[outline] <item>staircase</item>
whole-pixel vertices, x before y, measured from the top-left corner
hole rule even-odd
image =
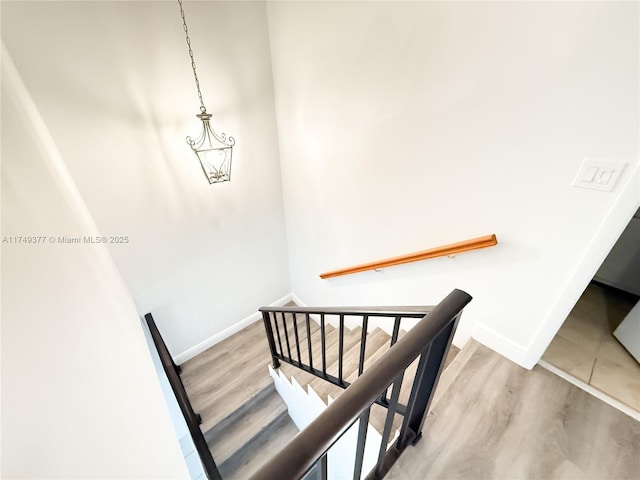
[[[287,414],[287,407],[276,391],[267,367],[272,361],[263,323],[258,321],[181,365],[181,378],[194,410],[202,416],[201,429],[223,479],[247,479],[297,434],[298,430]],[[343,388],[282,362],[279,374],[289,381],[293,379],[304,388],[314,391],[326,404],[342,394]],[[358,375],[362,328],[344,329],[342,377],[351,383]],[[378,327],[366,333],[366,342],[364,370],[390,349],[391,336]],[[325,372],[334,376],[339,376],[339,330],[327,323],[325,327]],[[322,368],[322,347],[317,322],[310,321],[311,357],[316,368]],[[295,333],[292,322],[288,321],[287,335],[292,339],[297,335],[301,360],[309,363],[309,356],[306,330],[301,328]],[[382,434],[387,409],[375,405],[370,414],[370,424]],[[400,394],[400,402],[406,405],[416,365],[412,365],[407,371]],[[459,350],[451,346],[446,364],[450,363]],[[402,420],[401,415],[395,415],[393,432],[399,427]],[[406,333],[400,329],[398,338]]]

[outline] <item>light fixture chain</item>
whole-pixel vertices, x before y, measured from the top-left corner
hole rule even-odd
[[[190,58],[197,91],[201,106],[201,110],[204,114],[206,112],[206,108],[204,104],[196,69],[196,67],[190,39],[188,32],[188,28],[186,23],[185,14],[183,9],[182,0],[178,0],[181,15],[183,23],[183,29],[185,33],[186,41]]]

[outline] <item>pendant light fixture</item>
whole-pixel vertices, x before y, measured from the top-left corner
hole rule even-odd
[[[202,121],[202,132],[195,140],[187,136],[186,141],[197,157],[204,173],[210,184],[230,181],[232,152],[235,140],[232,136],[227,137],[224,133],[218,134],[212,129],[210,122],[212,115],[206,111],[196,70],[195,63],[183,7],[182,0],[178,0],[181,15],[193,73],[200,104],[200,113],[195,116]]]

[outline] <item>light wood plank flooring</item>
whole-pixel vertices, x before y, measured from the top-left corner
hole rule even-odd
[[[459,354],[468,358],[455,379],[444,379],[424,426],[422,440],[414,447],[408,447],[386,477],[390,480],[457,479],[637,479],[640,475],[640,423],[546,370],[536,366],[532,371],[526,370],[473,341]]]
[[[262,390],[273,384],[267,368],[271,358],[265,332],[262,322],[256,322],[181,365],[183,371],[181,377],[193,407],[203,418],[202,430],[207,431],[230,415],[241,405],[253,397],[259,395]]]
[[[203,422],[201,428],[222,477],[226,480],[244,480],[248,478],[296,435],[298,430],[288,416],[286,406],[274,388],[267,366],[271,361],[266,335],[262,322],[258,321],[208,349],[199,355],[182,364],[182,379],[194,410],[202,416]]]

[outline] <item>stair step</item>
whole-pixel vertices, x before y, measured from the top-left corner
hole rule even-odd
[[[181,364],[182,371],[181,378],[186,390],[190,393],[194,393],[206,386],[208,382],[202,380],[217,379],[228,373],[233,365],[229,361],[229,354],[235,358],[244,358],[246,353],[253,355],[257,354],[270,357],[268,345],[265,339],[265,331],[262,321],[258,321],[251,324],[239,332],[212,346],[195,357]]]
[[[351,372],[346,369],[352,367],[352,364],[346,365],[345,362],[346,356],[352,349],[359,345],[361,337],[361,328],[358,327],[352,330],[345,329],[343,348],[343,380]],[[336,394],[344,389],[318,377],[313,377],[309,383],[308,383],[325,402],[327,402],[329,394]],[[339,348],[336,342],[331,350],[327,352],[327,367],[326,372],[338,378],[339,366],[338,360],[339,354]]]
[[[309,364],[309,357],[306,324],[306,320],[305,315],[295,315],[296,322],[298,329],[298,335],[300,351],[300,361],[305,364]],[[292,359],[298,360],[298,353],[295,342],[294,316],[291,314],[284,314],[287,321],[287,331],[289,336]],[[321,351],[315,347],[315,342],[317,338],[320,343],[320,325],[310,318],[309,321],[312,344],[312,359],[314,359],[314,366],[319,365],[316,355]],[[329,324],[325,330],[326,335],[334,328]],[[288,354],[285,339],[282,337],[283,347]],[[285,336],[281,331],[281,337]]]
[[[365,360],[363,370],[364,371],[371,366],[374,361],[385,353],[389,348],[388,344],[391,337],[386,332],[379,328],[377,328],[367,334],[365,353]],[[357,356],[355,358],[355,364],[350,369],[350,374],[346,376],[346,380],[351,383],[358,377],[358,370],[360,343],[356,347]]]
[[[316,377],[286,363],[281,363],[280,369],[285,376],[290,380],[293,375],[301,385],[305,386]],[[320,332],[313,336],[312,351],[313,364],[314,368],[321,370],[322,368],[322,358]],[[334,349],[334,345],[336,345],[338,341],[338,330],[328,324],[325,329],[325,343],[328,350]],[[327,366],[329,361],[327,357]]]
[[[358,327],[358,339],[344,355],[343,364],[343,378],[352,383],[358,376],[358,368],[360,353],[360,347],[361,331]],[[365,358],[372,355],[380,349],[386,350],[385,345],[390,339],[389,335],[377,327],[373,332],[368,333],[367,338]],[[316,377],[311,381],[310,385],[322,399],[326,402],[330,394],[334,399],[342,393],[343,389],[320,378]],[[332,371],[337,371],[338,367],[337,361],[332,366]]]
[[[239,454],[235,455],[227,462],[220,467],[221,476],[226,480],[245,480],[250,477],[255,473],[268,461],[283,449],[295,436],[298,432],[297,427],[286,414],[279,417],[279,419],[271,425],[267,432],[259,436],[251,443],[250,448],[244,448]]]
[[[233,457],[242,453],[243,448],[250,448],[260,435],[268,435],[273,425],[278,422],[283,415],[287,416],[287,407],[276,391],[272,383],[257,395],[243,404],[228,417],[209,430],[204,435],[213,456],[219,466],[224,465],[226,461],[234,462]]]
[[[357,344],[359,344],[361,337],[361,327],[357,327],[351,330],[346,328],[345,327],[343,341],[343,378],[346,378],[346,373],[344,361],[345,355]],[[339,344],[337,342],[329,348],[327,348],[326,359],[327,366],[326,373],[338,377],[339,373]]]

